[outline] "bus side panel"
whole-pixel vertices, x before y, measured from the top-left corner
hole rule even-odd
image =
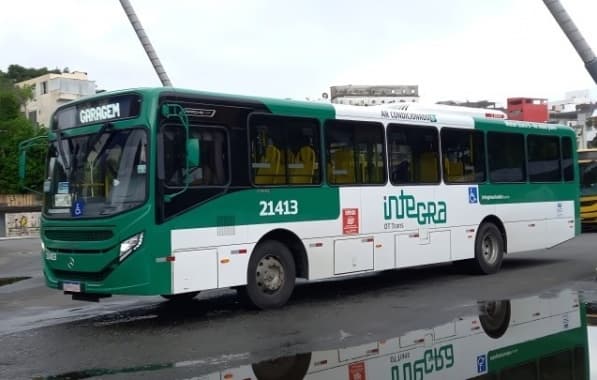
[[[246,285],[247,281],[247,270],[250,257],[255,247],[255,244],[243,244],[239,245],[218,247],[218,288]]]
[[[484,205],[480,203],[478,185],[474,184],[454,184],[446,185],[444,184],[437,186],[435,196],[436,202],[444,202],[446,205],[446,220],[445,227],[439,223],[432,227],[439,228],[449,228],[451,232],[451,247],[450,260],[455,261],[473,258],[474,254],[476,234],[481,223],[488,215],[495,215],[496,209],[494,205]]]
[[[217,252],[214,248],[207,250],[194,250],[175,253],[175,261],[172,262],[172,293],[176,294],[216,288],[218,283],[217,260]]]
[[[334,270],[334,262],[333,258],[334,252],[334,238],[314,238],[312,239],[307,239],[303,240],[304,245],[307,252],[307,256],[309,269],[309,279],[312,280],[327,278],[333,276]]]
[[[547,246],[547,248],[550,248],[575,237],[575,223],[573,218],[568,218],[564,219],[559,219],[547,220],[546,225],[546,233],[545,237]]]
[[[520,204],[503,204],[497,206],[497,213],[503,221],[508,239],[508,253],[512,253],[547,248],[573,237],[574,233],[574,229],[569,227],[568,220],[574,220],[573,213],[574,213],[573,202],[536,202],[524,207]],[[548,225],[550,230],[558,233],[550,236],[548,233]],[[566,229],[570,229],[570,234],[565,233]]]

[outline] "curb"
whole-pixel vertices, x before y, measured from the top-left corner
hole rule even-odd
[[[39,236],[16,236],[14,237],[0,237],[0,241],[11,240],[16,240],[33,239],[38,239],[41,237]]]

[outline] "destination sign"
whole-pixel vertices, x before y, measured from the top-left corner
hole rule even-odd
[[[114,103],[106,105],[79,110],[79,121],[83,124],[111,119],[120,118],[120,103]]]
[[[62,130],[90,124],[121,120],[139,116],[140,112],[141,96],[134,94],[129,94],[109,97],[104,97],[80,103],[57,110],[53,117],[52,130]]]

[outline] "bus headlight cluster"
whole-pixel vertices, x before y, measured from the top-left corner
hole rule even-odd
[[[121,242],[120,246],[120,250],[119,259],[121,262],[133,252],[139,248],[142,245],[144,236],[143,231]]]

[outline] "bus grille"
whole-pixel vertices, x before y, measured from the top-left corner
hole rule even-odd
[[[44,233],[45,237],[50,240],[61,241],[101,241],[111,239],[113,236],[113,232],[110,230],[87,230],[89,231],[81,230],[76,231],[70,230],[45,230]]]
[[[112,270],[104,270],[100,272],[79,272],[58,270],[54,270],[55,275],[61,280],[74,281],[87,281],[100,282],[104,280],[109,274]]]

